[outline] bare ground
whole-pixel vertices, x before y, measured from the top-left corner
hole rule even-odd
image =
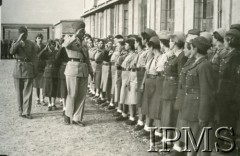
[[[73,156],[91,156],[95,155],[102,156],[116,155],[127,156],[133,155],[144,156],[148,155],[152,156],[159,155],[156,153],[148,153],[149,143],[143,142],[141,138],[137,138],[131,127],[114,121],[111,113],[100,109],[87,100],[86,105],[84,120],[87,124],[87,127],[67,126],[62,123],[61,110],[51,112],[47,112],[47,108],[43,106],[35,106],[35,95],[33,95],[33,101],[32,114],[35,119],[29,120],[18,117],[16,98],[13,82],[12,73],[14,65],[14,60],[2,60],[0,63],[0,90],[1,88],[0,97],[0,155],[3,154],[14,156],[36,156],[40,155]]]

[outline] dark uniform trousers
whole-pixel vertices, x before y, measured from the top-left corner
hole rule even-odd
[[[31,78],[14,78],[14,82],[17,95],[18,107],[20,113],[22,113],[22,115],[26,115],[30,114],[31,110],[32,102],[32,97],[33,83],[33,79]]]

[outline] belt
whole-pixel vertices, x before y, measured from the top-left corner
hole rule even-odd
[[[114,62],[109,63],[113,66],[114,64],[115,66],[115,62]]]
[[[131,69],[122,68],[122,71],[131,71]]]
[[[103,65],[107,65],[106,66],[110,65],[110,63],[103,63]]]
[[[32,62],[27,58],[17,58],[16,61],[21,62]]]
[[[178,77],[169,76],[165,76],[165,79],[168,80],[178,80]]]
[[[139,67],[141,68],[137,68],[137,71],[145,71],[145,68],[143,67]]]
[[[95,59],[92,59],[90,58],[91,61],[95,61]]]
[[[186,88],[185,93],[186,91],[186,95],[189,94],[199,94],[200,92],[201,91],[197,88]]]
[[[123,68],[121,66],[117,66],[117,70],[122,70]]]
[[[67,65],[67,62],[62,62],[62,65]]]
[[[160,77],[164,76],[163,75],[163,72],[157,72],[157,76]]]
[[[71,61],[74,62],[84,62],[82,59],[72,58]]]
[[[154,79],[158,76],[157,75],[149,74],[147,74],[147,78]]]

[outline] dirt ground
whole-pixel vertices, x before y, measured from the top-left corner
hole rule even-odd
[[[14,64],[14,60],[2,60],[0,63],[0,128],[0,155],[4,154],[12,156],[36,156],[40,155],[71,156],[108,156],[113,155],[130,156],[152,156],[159,155],[156,153],[148,153],[149,143],[144,141],[140,138],[136,137],[132,127],[128,126],[123,123],[118,123],[114,121],[111,113],[100,109],[96,106],[87,100],[84,119],[87,125],[86,127],[68,126],[64,125],[60,110],[56,111],[48,112],[46,106],[35,106],[35,93],[33,96],[33,101],[32,114],[34,119],[30,120],[21,118],[18,115],[16,99],[12,75]]]

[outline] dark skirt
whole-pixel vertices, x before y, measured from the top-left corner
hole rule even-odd
[[[38,73],[36,78],[34,79],[33,83],[33,87],[36,88],[43,88],[43,73]]]
[[[57,95],[58,79],[59,78],[46,78],[45,76],[44,80],[43,89],[43,95],[46,97],[56,97]]]
[[[142,82],[145,74],[145,70],[141,70],[143,71],[137,71],[137,106],[140,107],[142,106],[143,96],[143,94],[140,89],[141,89]]]
[[[102,68],[101,82],[101,86],[100,87],[102,90],[102,92],[108,92],[106,91],[110,88],[111,84],[110,67],[109,65],[103,65]]]
[[[161,110],[160,95],[159,91],[160,91],[156,85],[157,79],[155,78],[147,78],[145,81],[145,86],[143,94],[142,112],[143,115],[147,115],[150,119],[161,119]],[[159,101],[159,103],[157,102],[155,101]],[[156,99],[158,99],[159,97],[159,100]]]
[[[178,89],[177,96],[176,97],[176,101],[174,107],[174,108],[178,110],[181,109],[182,105],[184,101],[185,94],[185,90],[181,89]]]
[[[58,82],[58,90],[57,97],[60,98],[66,98],[67,96],[67,90],[66,79],[59,79]]]
[[[175,100],[162,100],[162,108],[161,121],[162,127],[176,127],[178,115],[178,110],[174,108]]]
[[[95,74],[95,87],[96,89],[100,89],[101,82],[102,72],[102,64],[97,64]]]

